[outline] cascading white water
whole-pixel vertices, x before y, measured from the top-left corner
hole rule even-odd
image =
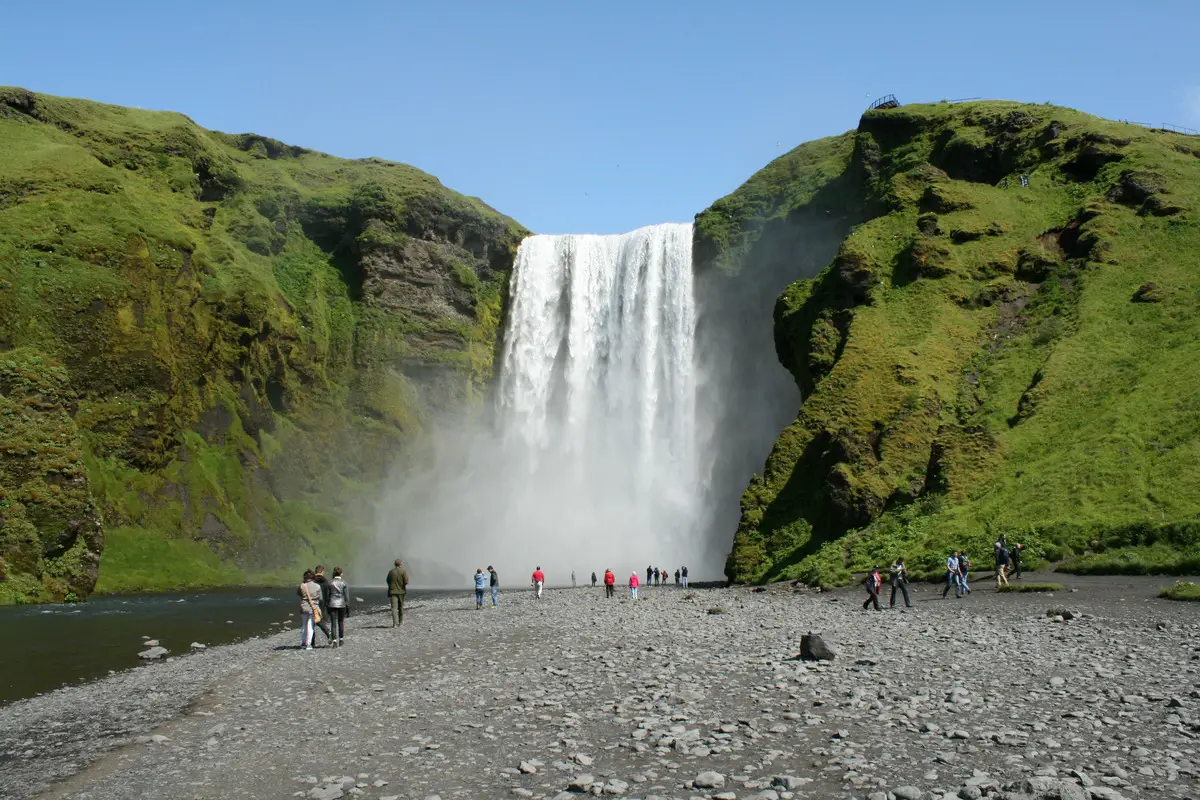
[[[536,236],[524,240],[518,252],[498,398],[501,433],[509,447],[524,451],[517,468],[523,469],[530,489],[554,495],[560,502],[523,504],[507,509],[512,523],[535,526],[553,540],[564,540],[595,554],[680,566],[681,560],[700,555],[688,542],[696,538],[698,483],[696,460],[695,306],[693,297],[690,224],[663,224],[613,236],[586,235]]]
[[[542,567],[550,584],[568,584],[573,570],[584,585],[592,573],[612,568],[621,580],[651,564],[672,572],[685,564],[695,578],[717,574],[720,556],[703,530],[701,477],[697,473],[695,330],[690,224],[652,225],[620,236],[533,236],[521,243],[516,264],[492,422],[446,420],[437,426],[426,464],[409,468],[383,502],[380,525],[381,561],[390,561],[392,552],[410,560],[414,585],[467,585],[474,569],[495,564],[505,587],[525,584],[534,566]]]

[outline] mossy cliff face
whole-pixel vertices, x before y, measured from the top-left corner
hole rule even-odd
[[[1200,194],[1200,139],[1097,119],[1058,107],[985,102],[911,106],[867,113],[853,134],[803,145],[786,158],[799,168],[773,179],[773,198],[796,198],[789,215],[829,211],[855,221],[818,276],[789,286],[775,306],[775,349],[805,397],[798,416],[779,436],[763,471],[748,487],[726,574],[737,582],[795,578],[837,584],[856,571],[905,555],[916,572],[935,574],[948,548],[966,548],[978,563],[990,562],[991,542],[1002,532],[1027,545],[1027,559],[1067,559],[1078,570],[1187,571],[1200,567],[1200,419],[1197,414],[1200,326],[1200,228],[1193,214]],[[746,259],[744,230],[758,230],[758,209],[774,207],[745,197],[757,178],[698,218],[710,261],[736,272]],[[730,225],[714,214],[730,208],[750,210]],[[798,241],[777,249],[776,259],[800,258]],[[820,155],[847,146],[852,152],[839,162]]]
[[[109,544],[100,562],[100,589],[113,590],[271,580],[299,563],[344,558],[367,525],[375,485],[435,411],[471,402],[489,378],[512,261],[524,229],[477,200],[456,194],[413,167],[384,161],[339,159],[254,135],[227,135],[202,129],[182,115],[121,108],[0,88],[0,377],[0,514],[1,600],[85,597],[95,580],[102,517]]]

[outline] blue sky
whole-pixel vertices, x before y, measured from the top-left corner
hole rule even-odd
[[[501,2],[327,0],[323,2],[46,2],[6,4],[0,82],[49,93],[186,113],[205,127],[232,132],[252,131],[345,157],[375,156],[406,162],[432,173],[450,187],[481,198],[538,232],[617,232],[656,222],[686,221],[772,159],[801,142],[851,128],[874,97],[894,91],[903,103],[979,96],[1068,105],[1102,116],[1200,127],[1200,65],[1194,43],[1200,8],[1195,0],[1047,2],[754,2]]]

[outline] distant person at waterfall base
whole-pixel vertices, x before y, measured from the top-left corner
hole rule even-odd
[[[597,574],[593,571],[591,574],[591,585],[594,589],[597,585]]]
[[[606,569],[604,573],[604,584],[605,586],[606,598],[610,598],[614,596],[615,574],[610,569]]]
[[[310,570],[306,570],[303,575],[302,581],[297,592],[300,598],[301,627],[302,637],[301,648],[305,650],[312,650],[314,637],[314,619],[320,616],[320,602],[321,588],[314,580],[314,573]]]
[[[333,647],[340,647],[344,645],[345,631],[345,621],[350,613],[350,592],[341,567],[335,567],[332,578],[326,585],[326,604],[329,614],[329,619]]]
[[[541,599],[545,577],[539,565],[532,574],[531,579],[531,583],[534,589],[535,595],[535,599]]]
[[[1009,583],[1007,575],[1007,571],[1011,562],[1011,557],[1009,551],[1003,542],[998,542],[996,552],[996,583],[998,588]]]
[[[676,569],[674,574],[675,584],[676,586],[680,586],[681,574],[679,569]]]
[[[658,585],[660,578],[660,570],[656,566],[653,570],[653,579],[651,582],[652,585]]]
[[[652,583],[653,573],[653,568],[649,566],[646,569],[646,582],[648,586]]]
[[[639,587],[639,578],[637,573],[633,572],[630,577],[629,581],[629,585],[631,592],[632,599],[636,601]]]
[[[967,578],[971,567],[971,562],[966,553],[962,552],[959,556],[959,569],[958,578],[960,587],[964,595],[970,594],[970,590]]]
[[[398,628],[403,622],[403,607],[409,578],[400,558],[396,559],[392,570],[388,571],[387,578],[388,596],[390,601],[392,620],[391,628]]]
[[[491,598],[491,608],[496,608],[498,604],[499,585],[498,576],[493,566],[489,565],[488,569]]]
[[[326,636],[327,644],[331,644],[333,640],[329,620],[329,615],[327,603],[328,580],[325,575],[325,567],[319,563],[313,570],[314,576],[314,580],[321,588],[320,604],[321,616],[320,622],[316,622],[316,626]]]
[[[863,582],[867,592],[867,598],[863,604],[863,610],[867,611],[872,604],[877,611],[881,611],[878,596],[881,586],[882,580],[877,567],[875,567],[867,575]]]
[[[681,569],[681,576],[682,586],[687,589],[688,583],[688,568],[684,565]]]
[[[896,594],[898,589],[902,592],[906,608],[911,608],[911,604],[908,589],[908,585],[907,570],[904,564],[904,558],[897,558],[890,568],[891,590],[890,607],[894,608],[896,601]]]
[[[474,583],[476,606],[476,610],[482,610],[485,590],[487,587],[488,576],[484,574],[482,568],[477,568],[474,578]]]
[[[961,590],[958,572],[959,570],[958,551],[954,551],[946,560],[945,564],[946,570],[946,585],[942,596],[944,600],[953,587],[956,599],[961,597]]]
[[[573,569],[571,573],[571,578],[572,588],[577,588],[576,577],[576,573]]]
[[[1019,543],[1015,543],[1009,551],[1011,562],[1011,570],[1013,577],[1021,578],[1021,561],[1023,545]]]

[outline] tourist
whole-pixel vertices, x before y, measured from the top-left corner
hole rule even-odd
[[[597,586],[597,574],[593,571],[591,574],[591,587],[594,588]]]
[[[485,590],[487,587],[488,576],[484,574],[482,568],[477,568],[474,578],[474,585],[476,605],[476,610],[482,610]]]
[[[606,595],[606,599],[614,596],[615,575],[611,570],[606,568],[603,576]]]
[[[651,581],[651,585],[656,585],[659,583],[660,573],[659,568],[655,567],[653,570],[653,580]]]
[[[946,585],[942,596],[944,600],[953,587],[956,599],[961,597],[961,591],[959,581],[959,570],[958,551],[954,551],[946,560],[945,564],[946,568]]]
[[[403,623],[403,607],[409,578],[400,558],[396,558],[393,569],[388,572],[387,577],[388,596],[390,601],[392,621],[391,628],[397,628]]]
[[[571,579],[572,589],[577,588],[576,578],[576,574],[575,570],[572,570],[571,575]]]
[[[321,586],[320,607],[321,613],[320,620],[316,622],[316,627],[322,631],[326,637],[327,644],[331,644],[333,639],[330,628],[327,600],[327,591],[328,581],[325,575],[325,567],[319,563],[313,568],[314,578],[314,582]]]
[[[653,572],[653,567],[648,566],[646,569],[646,582],[649,586],[652,582]]]
[[[682,586],[687,589],[688,583],[688,568],[684,565],[681,569],[681,576]]]
[[[677,587],[680,586],[680,580],[681,576],[680,574],[680,570],[677,568],[674,573],[675,584]]]
[[[891,588],[890,605],[891,609],[895,607],[897,589],[899,589],[904,597],[905,608],[911,608],[911,604],[908,589],[908,584],[907,571],[902,557],[900,557],[889,567]]]
[[[312,650],[315,634],[313,621],[320,618],[320,603],[321,587],[314,580],[314,573],[310,569],[304,572],[302,581],[296,593],[301,597],[300,608],[302,619],[302,639],[301,648],[305,650]]]
[[[877,611],[882,611],[878,601],[878,596],[881,585],[881,577],[878,570],[878,567],[874,567],[867,575],[863,582],[868,595],[863,604],[863,610],[867,611],[872,604]]]
[[[958,578],[963,595],[970,594],[970,590],[967,578],[971,567],[971,563],[966,553],[962,552],[959,557],[959,563]]]
[[[631,590],[632,600],[637,601],[637,594],[639,586],[639,578],[637,573],[635,570],[631,575],[629,581],[629,587]]]
[[[491,608],[496,608],[498,605],[498,600],[499,588],[498,575],[493,566],[489,565],[488,569],[491,599]]]
[[[1011,561],[1011,569],[1014,578],[1021,578],[1021,560],[1023,545],[1016,542],[1009,552]]]
[[[536,599],[541,600],[545,577],[539,565],[532,574],[531,579],[531,583],[534,589]]]
[[[335,567],[332,580],[326,584],[326,604],[329,614],[329,622],[331,630],[333,648],[344,646],[345,630],[345,621],[350,613],[349,590],[342,568]]]
[[[1007,570],[1011,560],[1010,554],[1003,540],[997,543],[999,546],[996,553],[997,566],[996,569],[996,582],[998,591],[1002,585],[1008,585]]]

